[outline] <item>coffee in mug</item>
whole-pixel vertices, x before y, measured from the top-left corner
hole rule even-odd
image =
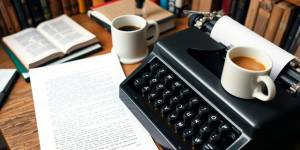
[[[240,56],[238,57],[232,58],[232,61],[239,66],[246,69],[256,71],[260,71],[265,70],[265,66],[260,62],[254,58],[244,56]]]
[[[140,29],[139,27],[133,26],[121,26],[123,27],[119,27],[118,29],[124,31],[134,31]]]
[[[221,79],[221,84],[226,91],[232,95],[240,98],[247,99],[251,99],[256,98],[263,101],[268,101],[274,98],[276,91],[275,85],[269,75],[272,67],[272,61],[267,54],[261,50],[249,47],[233,47],[228,51],[226,56],[222,74]],[[267,93],[263,93],[263,87],[266,87]]]
[[[129,64],[136,63],[144,59],[148,54],[148,46],[152,44],[158,39],[159,35],[159,27],[157,23],[157,22],[150,20],[146,20],[143,18],[139,16],[133,15],[123,15],[113,19],[111,26],[112,39],[112,43],[113,47],[112,50],[116,52],[120,60],[123,64]],[[154,33],[152,38],[148,39],[147,38],[150,33],[149,30],[150,27],[154,27]]]

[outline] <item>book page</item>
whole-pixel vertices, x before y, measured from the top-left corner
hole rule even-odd
[[[93,43],[85,43],[85,42],[91,41],[92,39],[94,44],[97,37],[82,27],[74,21],[69,17],[65,15],[56,18],[42,23],[36,29],[40,32],[62,50],[66,53],[69,49],[76,45],[84,43],[85,47],[86,46],[91,44]]]
[[[116,54],[112,53],[99,56],[71,62],[63,64],[39,68],[30,70],[34,104],[36,115],[39,138],[42,150],[51,149],[60,149],[64,150],[82,149],[129,150],[153,150],[157,148],[150,136],[143,127],[126,106],[119,98],[119,85],[125,77]]]
[[[49,41],[41,34],[35,29],[33,28],[29,28],[22,31],[12,35],[4,37],[3,39],[4,43],[8,46],[21,61],[25,66],[29,68],[29,64],[33,63],[42,59],[52,54],[59,52],[59,49],[53,44]]]

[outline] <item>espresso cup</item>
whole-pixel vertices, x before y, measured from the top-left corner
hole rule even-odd
[[[149,50],[148,51],[148,46],[152,44],[158,39],[159,35],[159,27],[156,21],[148,20],[147,21],[143,18],[139,16],[133,15],[123,15],[113,19],[111,27],[113,51],[115,51],[117,54],[119,58],[121,63],[126,64],[130,64],[138,62],[144,59],[147,55]],[[152,26],[154,27],[154,34],[152,33],[154,35],[151,39],[147,39],[149,33],[150,34],[148,31],[149,27],[153,27]]]
[[[233,47],[228,51],[226,56],[224,65],[221,79],[221,83],[224,89],[229,93],[234,96],[244,99],[251,99],[256,98],[263,101],[268,101],[274,98],[276,91],[275,85],[271,78],[270,78],[269,74],[272,68],[272,61],[266,53],[257,49],[249,47]],[[262,91],[265,86],[267,90],[267,95]]]

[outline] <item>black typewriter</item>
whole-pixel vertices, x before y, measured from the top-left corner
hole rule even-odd
[[[198,29],[192,27],[186,30],[179,32],[156,43],[152,52],[139,67],[124,81],[120,84],[120,97],[153,137],[155,141],[162,145],[165,149],[206,150],[241,149],[290,149],[293,144],[299,142],[300,130],[300,97],[289,93],[281,84],[276,84],[277,92],[275,99],[269,102],[264,102],[257,100],[243,100],[232,96],[225,91],[221,86],[220,79],[226,52],[226,47],[210,38],[208,35]]]

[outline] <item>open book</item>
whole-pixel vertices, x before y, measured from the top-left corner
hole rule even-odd
[[[42,23],[35,28],[29,28],[12,35],[7,36],[3,38],[3,41],[10,50],[17,56],[27,69],[37,67],[50,61],[55,59],[60,58],[75,51],[93,44],[98,42],[95,35],[94,35],[82,27],[66,15],[61,16],[56,18]]]

